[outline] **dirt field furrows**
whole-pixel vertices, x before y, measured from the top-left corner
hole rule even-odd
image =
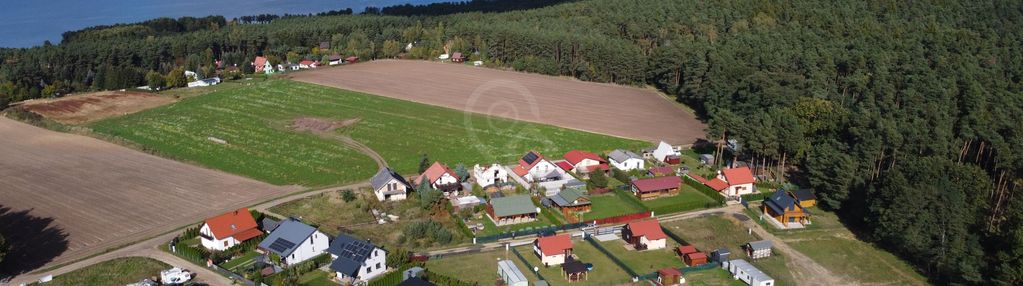
[[[379,60],[365,63],[301,72],[290,75],[296,80],[484,114],[512,119],[548,124],[591,132],[656,142],[662,140],[675,144],[690,144],[703,137],[705,126],[690,113],[650,90],[605,84],[591,83],[570,79],[474,67],[466,65],[420,61]]]
[[[0,117],[0,229],[16,249],[7,258],[16,257],[22,269],[5,269],[9,271],[24,271],[78,259],[115,247],[157,235],[235,208],[254,204],[299,189],[295,187],[281,187],[146,154],[93,138],[50,131]]]
[[[174,97],[138,92],[108,91],[97,92],[82,94],[76,94],[56,99],[39,99],[26,101],[22,106],[28,110],[64,124],[84,124],[115,116],[119,116],[175,102]]]

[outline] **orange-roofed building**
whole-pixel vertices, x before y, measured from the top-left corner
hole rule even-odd
[[[257,224],[253,217],[247,208],[242,208],[206,220],[200,229],[201,244],[206,248],[212,250],[222,251],[248,240],[262,235],[262,233],[258,228]]]
[[[609,171],[608,161],[596,154],[578,150],[571,150],[563,156],[566,162],[567,162],[572,166],[571,171],[582,174],[591,172],[591,171],[596,170]]]
[[[649,220],[628,223],[622,230],[622,236],[624,240],[633,245],[635,249],[639,250],[654,249],[662,249],[666,247],[667,236],[663,231],[657,219]]]
[[[457,174],[446,165],[439,162],[436,162],[422,173],[414,182],[416,187],[421,186],[424,180],[428,181],[433,188],[444,192],[446,196],[453,192],[456,193],[461,189],[460,180]]]
[[[570,235],[566,234],[560,234],[562,235],[547,236],[536,239],[533,244],[535,253],[540,259],[543,264],[548,267],[565,263],[567,257],[572,255],[573,245]]]
[[[719,174],[718,179],[722,180],[728,184],[728,186],[723,192],[724,196],[735,197],[747,194],[753,193],[754,187],[755,179],[749,167],[740,167],[738,168],[733,168],[722,170],[720,176]]]
[[[512,169],[513,173],[520,177],[527,182],[530,183],[537,181],[559,180],[566,174],[565,171],[548,160],[538,152],[534,151],[530,151],[520,158],[517,166]]]

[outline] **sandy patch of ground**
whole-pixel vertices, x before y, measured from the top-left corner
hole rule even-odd
[[[84,124],[111,117],[124,115],[168,104],[176,100],[172,97],[139,92],[104,91],[100,92],[72,95],[55,99],[43,99],[26,101],[21,106],[27,110],[41,115],[55,121],[66,124]]]
[[[340,120],[341,121],[310,117],[301,117],[293,120],[290,128],[296,131],[306,131],[320,134],[332,132],[337,129],[353,125],[359,122],[359,118]]]

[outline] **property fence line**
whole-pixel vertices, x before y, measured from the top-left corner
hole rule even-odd
[[[661,226],[662,231],[670,238],[681,245],[689,245],[689,243],[685,240],[667,228],[663,226]]]
[[[535,228],[530,228],[522,230],[507,232],[489,236],[475,237],[475,244],[493,242],[507,238],[514,238],[522,236],[536,235],[542,233],[555,233],[561,231],[565,231],[606,224],[614,224],[625,223],[633,221],[652,217],[653,213],[649,211],[646,211],[637,213],[621,215],[612,217],[599,219],[591,221]]]
[[[605,218],[599,219],[594,220],[595,224],[599,225],[620,223],[629,222],[636,220],[652,217],[652,211],[644,211],[644,212],[622,215]]]
[[[711,269],[717,268],[721,265],[717,262],[711,262],[697,266],[687,267],[680,269],[681,272],[686,273]]]
[[[511,248],[512,252],[518,257],[523,264],[527,266],[528,270],[536,276],[539,280],[546,281],[546,279],[537,271],[534,268],[521,254],[516,248]]]
[[[587,236],[585,239],[592,245],[609,258],[617,265],[628,273],[632,277],[637,277],[641,275],[639,275],[622,261],[617,258],[601,245],[592,238],[592,236]]]
[[[716,201],[720,205],[725,205],[726,198],[720,194],[709,187],[697,181],[687,174],[682,177],[684,182],[691,187],[707,196],[712,199]]]

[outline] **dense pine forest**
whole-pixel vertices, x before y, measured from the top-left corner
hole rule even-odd
[[[251,17],[246,21],[215,17],[157,21],[84,30],[66,34],[63,43],[27,49],[0,49],[0,108],[14,101],[92,90],[115,89],[160,83],[159,76],[186,69],[213,75],[217,59],[250,73],[253,56],[266,55],[274,62],[319,59],[334,53],[363,58],[434,58],[446,50],[461,51],[488,65],[544,74],[572,76],[583,80],[633,85],[652,85],[692,107],[709,123],[708,139],[738,140],[743,147],[736,157],[759,167],[756,172],[815,189],[827,208],[834,209],[864,238],[905,258],[937,284],[1023,285],[1023,195],[1017,196],[1023,181],[1023,119],[1023,1],[738,1],[589,0],[564,3],[528,10],[452,13],[449,5],[435,15],[407,6],[385,8],[358,15],[347,13],[299,17]],[[319,43],[328,41],[330,48],[322,51]],[[488,6],[477,11],[506,10]]]

